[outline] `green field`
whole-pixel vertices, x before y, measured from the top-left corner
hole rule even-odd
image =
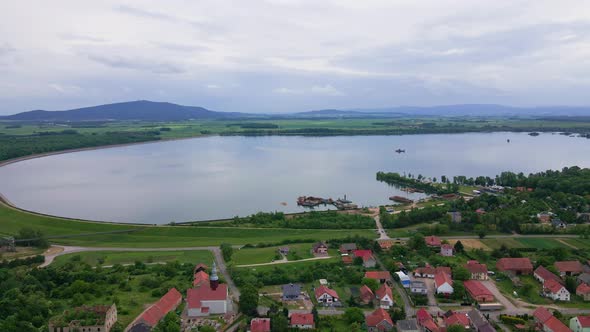
[[[524,247],[530,248],[549,249],[561,247],[567,247],[566,245],[556,240],[547,238],[520,238],[516,240],[526,246]]]
[[[105,266],[109,266],[117,264],[131,264],[137,261],[145,263],[156,263],[177,261],[181,263],[194,263],[195,265],[201,262],[210,265],[213,260],[213,256],[211,252],[206,250],[192,250],[190,251],[162,251],[140,252],[103,251],[75,253],[59,256],[56,258],[53,264],[60,266],[64,265],[74,257],[79,256],[81,262],[87,263],[92,266],[100,265]]]
[[[274,247],[256,248],[243,248],[234,252],[231,260],[237,265],[242,265],[266,263],[270,263],[277,258],[278,250],[281,246],[272,246]],[[306,259],[314,257],[311,252],[312,243],[299,243],[297,244],[289,244],[283,245],[290,249],[287,259],[294,262],[301,259]],[[330,249],[328,253],[332,256],[339,256],[336,249]]]
[[[263,229],[216,227],[166,226],[153,226],[143,227],[135,225],[126,225],[95,222],[83,222],[28,213],[0,204],[0,227],[5,233],[16,234],[22,227],[29,227],[40,230],[47,236],[81,235],[91,233],[121,231],[129,230],[134,232],[129,233],[97,234],[74,237],[49,239],[53,243],[67,245],[98,247],[126,247],[130,246],[148,248],[216,246],[224,242],[236,245],[267,243],[276,243],[286,240],[325,240],[357,235],[367,237],[375,237],[371,230],[326,230],[292,229],[288,230],[280,229]]]
[[[513,238],[500,238],[502,239],[494,238],[490,238],[488,239],[482,239],[481,242],[492,249],[498,249],[503,245],[504,245],[509,248],[525,248],[526,246],[522,243]]]
[[[567,238],[562,240],[569,244],[570,244],[579,249],[590,249],[590,240],[586,239],[578,239],[572,238]]]

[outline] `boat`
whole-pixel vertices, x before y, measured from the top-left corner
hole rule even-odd
[[[405,153],[406,152],[405,149],[396,149],[395,152],[398,153]]]
[[[392,196],[388,198],[390,199],[390,200],[401,203],[413,203],[413,200],[411,200],[407,198],[400,196]]]

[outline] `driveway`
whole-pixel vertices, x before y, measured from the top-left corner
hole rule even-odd
[[[521,311],[527,312],[531,310],[522,309],[517,307],[499,291],[494,281],[490,280],[482,281],[482,283],[485,287],[489,289],[496,299],[499,302],[506,308],[502,311],[515,313],[521,313]]]

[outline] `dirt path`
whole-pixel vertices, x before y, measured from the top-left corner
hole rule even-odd
[[[249,267],[264,266],[282,264],[295,263],[305,261],[310,261],[328,259],[333,257],[331,256],[324,256],[320,257],[317,257],[298,260],[292,261],[288,261],[287,259],[277,260],[273,262],[265,263],[252,264],[240,265],[236,265],[236,267]]]

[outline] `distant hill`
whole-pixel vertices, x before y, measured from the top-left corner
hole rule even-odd
[[[35,110],[2,117],[0,119],[8,120],[29,121],[73,121],[126,120],[159,121],[177,121],[193,119],[211,119],[234,118],[248,116],[248,114],[242,113],[216,112],[200,107],[179,105],[165,102],[141,101],[124,102],[60,111],[55,111]]]

